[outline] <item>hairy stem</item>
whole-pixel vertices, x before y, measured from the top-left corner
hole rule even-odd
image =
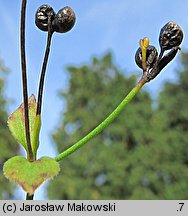
[[[33,161],[34,159],[34,158],[31,145],[30,133],[29,120],[28,101],[28,97],[27,82],[26,63],[25,44],[25,24],[26,6],[27,2],[26,0],[22,0],[21,13],[21,17],[20,36],[20,40],[21,58],[22,76],[23,93],[24,105],[24,109],[25,119],[24,117],[25,123],[25,130],[27,146],[28,150],[28,154],[27,156],[29,161]]]
[[[76,143],[66,150],[58,155],[55,159],[57,161],[59,161],[63,159],[71,154],[81,147],[101,132],[116,118],[117,118],[122,111],[125,107],[139,91],[146,82],[144,79],[141,79],[138,83],[123,100],[111,114],[101,123],[94,129],[88,134]]]
[[[40,115],[41,113],[42,99],[44,86],[44,82],[46,71],[47,64],[49,56],[51,43],[52,36],[53,34],[51,22],[51,16],[49,16],[48,19],[48,35],[46,49],[44,58],[41,72],[40,80],[39,84],[38,95],[37,108],[36,115]]]

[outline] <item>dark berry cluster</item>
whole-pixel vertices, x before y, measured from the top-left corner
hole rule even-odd
[[[71,30],[75,23],[76,19],[75,13],[74,12],[71,8],[67,6],[59,10],[58,13],[55,13],[52,7],[48,5],[44,4],[39,7],[35,15],[35,21],[36,25],[40,30],[44,31],[48,31],[49,29],[49,24],[50,26],[50,30],[53,32],[57,32],[64,33],[69,31],[70,30]]]
[[[40,79],[39,84],[38,98],[37,105],[37,115],[40,115],[41,113],[42,98],[44,85],[44,81],[46,70],[49,55],[51,43],[52,36],[54,32],[64,33],[69,31],[70,30],[71,30],[74,25],[76,20],[76,16],[74,12],[71,8],[67,6],[61,9],[56,13],[55,12],[52,7],[46,4],[42,4],[37,10],[35,16],[35,23],[36,25],[40,30],[48,32],[47,43],[44,59],[42,67]]]
[[[142,49],[140,48],[139,47],[135,55],[135,59],[136,63],[139,67],[143,69],[143,76],[142,78],[146,80],[148,82],[156,77],[160,72],[176,55],[179,49],[179,45],[180,45],[183,39],[183,32],[180,26],[178,25],[174,22],[170,21],[161,29],[159,37],[160,51],[159,57],[158,54],[157,49],[153,46],[149,45],[147,48],[146,53],[146,63],[145,61],[146,68],[143,68],[143,64]],[[168,50],[170,50],[167,54],[163,56],[164,52]]]

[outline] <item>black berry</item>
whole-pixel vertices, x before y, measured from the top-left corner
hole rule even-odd
[[[45,5],[41,5],[38,9],[35,15],[35,23],[38,28],[43,31],[48,31],[48,20],[49,16],[51,16],[51,20],[53,21],[55,17],[55,13],[52,7],[48,5],[44,4]]]
[[[161,29],[159,37],[159,43],[161,47],[162,50],[168,50],[172,48],[180,45],[183,39],[183,32],[180,26],[178,25],[174,22],[170,21]]]
[[[146,52],[146,65],[147,69],[148,69],[152,68],[156,61],[157,61],[158,55],[157,49],[153,46],[149,45]],[[135,55],[135,60],[137,65],[141,68],[142,68],[142,53],[141,48],[138,48],[138,49]]]
[[[74,25],[76,20],[76,16],[74,12],[70,7],[67,6],[59,10],[57,14],[56,13],[55,18],[53,22],[53,27],[54,31],[62,33],[69,32],[67,31],[71,30]]]

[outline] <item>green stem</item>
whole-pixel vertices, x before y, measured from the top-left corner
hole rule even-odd
[[[54,160],[59,161],[63,159],[74,152],[85,144],[90,140],[97,135],[107,127],[122,111],[125,107],[139,91],[146,82],[144,79],[141,79],[138,83],[123,100],[111,114],[101,123],[94,129],[88,134],[76,143],[66,150],[54,158],[56,159]]]

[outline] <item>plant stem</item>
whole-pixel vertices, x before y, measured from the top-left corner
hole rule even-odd
[[[25,22],[26,6],[27,2],[26,0],[22,0],[21,13],[21,19],[20,36],[20,40],[21,58],[22,76],[23,91],[24,107],[24,113],[25,119],[24,117],[25,123],[25,129],[26,139],[28,150],[27,156],[29,161],[33,161],[34,159],[34,158],[31,145],[30,132],[29,120],[28,101],[28,97],[27,82],[26,63],[25,44]]]
[[[138,83],[123,100],[111,114],[101,123],[94,129],[88,134],[76,143],[66,150],[55,157],[56,162],[57,161],[59,161],[63,159],[74,152],[85,144],[101,132],[116,118],[117,118],[122,111],[125,107],[139,91],[146,82],[144,79],[141,79]]]
[[[51,16],[49,16],[48,19],[48,35],[46,49],[44,58],[41,72],[40,80],[39,84],[38,95],[37,108],[36,115],[40,115],[41,114],[42,98],[44,86],[44,82],[46,70],[48,60],[50,51],[51,41],[53,33],[52,29],[51,20]]]
[[[33,195],[29,195],[27,192],[26,196],[26,200],[33,200],[34,196],[34,193]]]

